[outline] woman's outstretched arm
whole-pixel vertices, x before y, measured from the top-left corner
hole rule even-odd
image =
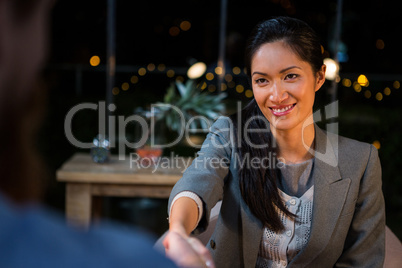
[[[209,252],[203,244],[198,239],[189,237],[190,233],[194,230],[198,222],[199,214],[198,206],[192,198],[186,197],[179,197],[174,203],[171,209],[169,221],[169,231],[163,242],[164,248],[165,246],[167,256],[174,260],[179,267],[214,267],[212,258]]]

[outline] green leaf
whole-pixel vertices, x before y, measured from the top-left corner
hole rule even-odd
[[[164,97],[164,102],[167,103],[172,103],[174,98],[176,97],[175,89],[174,84],[172,84],[168,87],[167,92]]]
[[[208,125],[206,121],[204,120],[200,120],[201,125],[202,129],[207,130],[208,129]]]
[[[187,94],[186,93],[187,89],[183,84],[182,82],[178,81],[176,81],[176,85],[179,92],[182,98],[183,97]]]

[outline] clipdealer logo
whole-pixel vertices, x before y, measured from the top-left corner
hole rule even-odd
[[[74,135],[72,129],[72,122],[75,115],[79,112],[85,110],[93,110],[98,112],[99,133],[108,133],[110,148],[118,148],[119,160],[124,160],[125,156],[126,148],[135,149],[139,148],[145,144],[149,138],[150,146],[156,146],[160,148],[167,148],[176,145],[185,137],[188,144],[195,148],[201,148],[201,146],[191,142],[190,133],[208,133],[212,124],[212,120],[202,116],[197,115],[197,120],[205,120],[207,128],[194,129],[191,125],[195,118],[186,119],[184,115],[178,107],[168,104],[151,104],[151,110],[160,108],[162,106],[168,106],[174,110],[179,118],[182,126],[174,141],[164,144],[157,144],[155,141],[154,132],[150,133],[150,129],[155,129],[156,120],[153,116],[148,123],[142,116],[135,114],[127,117],[121,116],[110,116],[106,119],[106,109],[112,112],[116,111],[116,107],[113,103],[106,107],[106,103],[101,101],[99,104],[93,103],[85,103],[79,104],[70,109],[65,118],[64,127],[66,137],[71,144],[78,148],[85,149],[89,149],[93,146],[92,142],[83,142],[78,140]],[[302,130],[313,123],[327,121],[325,130],[336,135],[328,134],[324,152],[317,151],[311,148],[304,142],[303,131],[302,132],[302,141],[305,148],[318,159],[334,167],[338,165],[338,141],[337,137],[338,131],[338,122],[333,122],[338,116],[338,100],[327,105],[322,109],[315,111],[303,124]],[[128,141],[124,134],[129,123],[134,123],[139,124],[142,134],[138,140],[134,142]],[[211,145],[217,148],[230,146],[229,140],[224,144],[219,143],[215,139],[211,139]],[[228,117],[229,123],[230,128],[219,130],[229,132],[230,139],[233,139],[233,123]],[[268,124],[266,129],[249,129],[247,128],[242,131],[259,132],[269,131]],[[256,149],[267,145],[256,144],[246,138],[246,142]],[[246,123],[247,126],[255,118],[249,118]],[[238,115],[241,110],[241,105],[237,105]],[[106,129],[106,122],[108,122],[108,129]],[[116,133],[116,123],[117,125],[117,136]],[[116,136],[118,137],[116,145]]]

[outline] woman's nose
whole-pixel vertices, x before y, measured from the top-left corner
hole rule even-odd
[[[279,104],[286,100],[289,96],[287,92],[282,88],[279,86],[275,84],[272,88],[272,91],[269,97],[270,101],[274,103],[278,103]]]

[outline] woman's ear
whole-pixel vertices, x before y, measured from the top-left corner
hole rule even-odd
[[[317,72],[316,77],[316,86],[315,91],[318,91],[324,83],[325,81],[326,66],[324,63],[321,67],[321,69]]]

